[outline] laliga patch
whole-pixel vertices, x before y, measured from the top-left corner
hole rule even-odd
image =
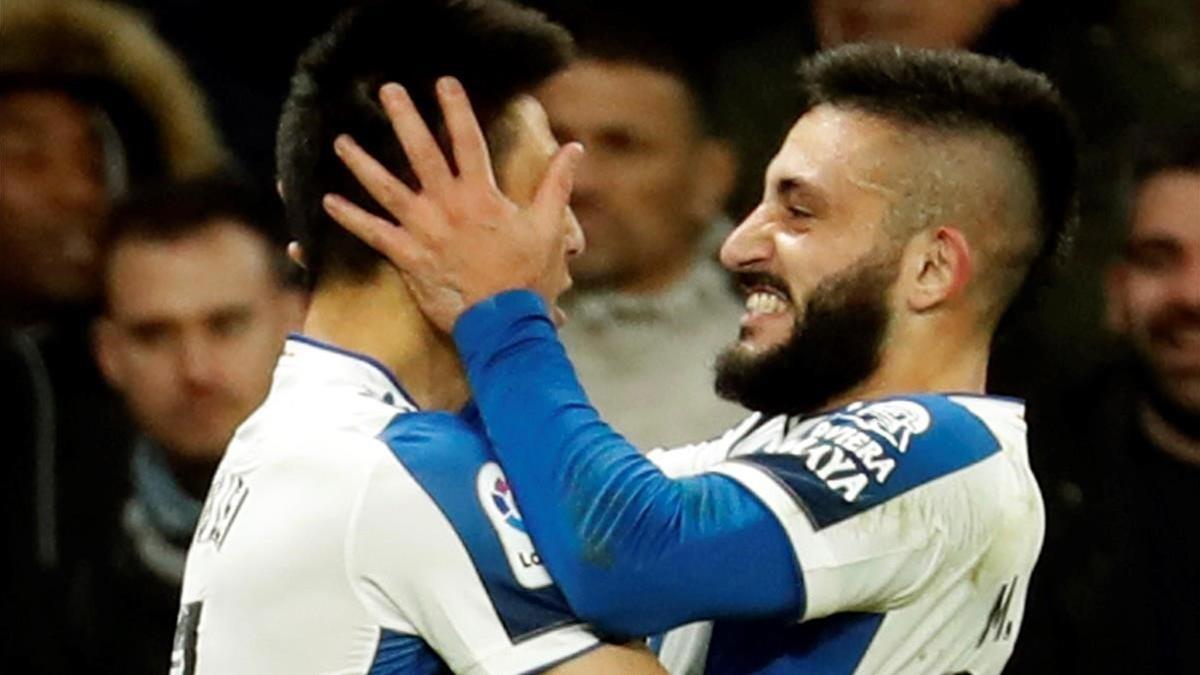
[[[477,490],[480,503],[497,535],[509,565],[518,583],[526,589],[536,589],[551,586],[552,581],[526,532],[522,517],[517,508],[512,491],[499,465],[494,462],[488,462],[482,466],[477,476]]]

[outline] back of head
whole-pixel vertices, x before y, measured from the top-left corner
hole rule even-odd
[[[503,0],[373,0],[350,9],[301,56],[285,106],[277,135],[277,168],[289,224],[305,252],[307,267],[316,285],[326,279],[363,280],[375,271],[383,259],[327,217],[320,203],[324,193],[337,192],[384,215],[333,153],[334,138],[347,133],[398,177],[413,185],[414,177],[378,99],[379,88],[388,81],[404,85],[446,149],[447,143],[434,93],[434,84],[440,76],[454,75],[465,85],[496,160],[504,152],[504,140],[496,123],[514,97],[530,90],[567,63],[571,48],[570,35],[538,13]]]
[[[1008,227],[1012,231],[987,233],[1004,251],[988,251],[1004,261],[985,283],[991,289],[994,320],[1002,314],[1010,315],[1048,281],[1061,260],[1077,216],[1077,151],[1072,118],[1057,90],[1045,76],[1001,60],[961,51],[941,51],[878,45],[850,45],[818,54],[803,65],[800,74],[803,110],[825,104],[878,116],[914,132],[920,140],[951,141],[958,139],[999,139],[1008,157],[987,156],[975,166],[988,162],[1012,160],[1023,175],[1017,180],[1032,187],[1027,213],[1006,214],[988,225]],[[940,196],[951,200],[966,197],[960,191],[944,190]],[[925,175],[921,180],[952,181],[955,175]]]

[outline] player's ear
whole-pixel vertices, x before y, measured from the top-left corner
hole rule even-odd
[[[970,245],[961,230],[951,227],[938,227],[918,234],[910,246],[912,265],[912,276],[906,299],[909,309],[918,313],[932,310],[962,295],[973,274],[973,267]]]
[[[124,370],[118,354],[118,347],[117,342],[119,338],[115,324],[107,316],[102,316],[93,322],[91,329],[91,344],[93,355],[99,369],[107,381],[116,389],[121,389],[124,381]]]
[[[305,263],[305,258],[303,249],[301,245],[298,241],[292,241],[288,243],[286,250],[288,256],[291,261],[303,269],[307,270],[307,266]]]

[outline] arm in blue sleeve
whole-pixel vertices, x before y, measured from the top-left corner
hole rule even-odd
[[[801,616],[805,604],[802,580],[788,537],[775,517],[744,486],[718,473],[671,480],[605,423],[587,401],[539,297],[525,290],[500,294],[473,307],[458,320],[454,332],[483,420],[539,553],[576,613],[602,630],[623,635],[647,635],[699,619]]]

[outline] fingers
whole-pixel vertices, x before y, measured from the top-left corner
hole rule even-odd
[[[341,196],[327,193],[322,200],[322,204],[327,214],[336,222],[386,258],[395,265],[402,268],[409,268],[415,261],[414,255],[418,248],[413,236],[402,227],[368,212]]]
[[[581,144],[572,142],[561,148],[554,157],[541,182],[531,207],[535,223],[543,224],[558,223],[562,217],[564,210],[568,205],[573,187],[574,176],[585,150]]]
[[[437,83],[436,91],[450,137],[456,163],[461,176],[471,182],[477,184],[484,183],[490,185],[495,184],[485,137],[481,129],[466,92],[459,81],[452,77],[443,77]]]
[[[417,196],[413,191],[364,150],[350,136],[342,134],[335,139],[334,148],[337,155],[358,181],[376,201],[401,222],[407,222]]]
[[[396,83],[388,83],[381,88],[380,99],[389,117],[396,135],[422,188],[439,195],[447,192],[453,177],[444,155],[431,132],[404,88]]]

